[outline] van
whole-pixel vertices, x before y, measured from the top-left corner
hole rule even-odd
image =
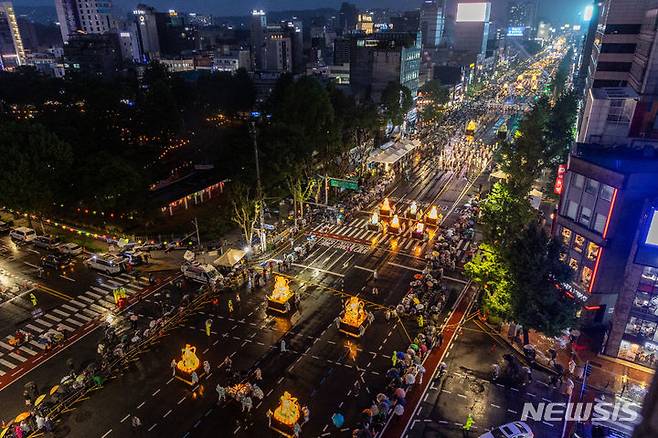
[[[195,263],[191,264],[185,264],[181,266],[181,270],[184,276],[189,279],[204,284],[215,284],[222,280],[223,277],[221,275],[214,266],[207,264],[202,264]]]
[[[12,230],[9,234],[12,239],[17,241],[24,242],[30,242],[34,240],[37,236],[36,232],[33,229],[25,227],[19,227]]]
[[[85,263],[89,268],[97,270],[109,275],[113,274],[117,274],[123,272],[125,268],[125,259],[114,255],[108,254],[96,254],[87,260]]]

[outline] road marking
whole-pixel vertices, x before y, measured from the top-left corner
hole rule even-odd
[[[375,270],[368,268],[357,265],[352,266],[357,269],[363,270],[374,274]]]
[[[458,396],[465,399],[467,398],[465,395],[461,394],[457,394],[457,396]]]
[[[166,418],[172,411],[172,409],[168,410],[163,416],[163,418]]]
[[[543,421],[542,422],[542,423],[551,427],[554,427],[554,425],[550,423]]]
[[[130,417],[130,414],[128,414],[119,422],[122,423]]]
[[[153,430],[157,425],[157,423],[153,424],[147,431],[149,432]]]
[[[21,362],[26,362],[27,360],[26,358],[13,352],[9,353],[9,355],[15,359],[20,361]]]
[[[388,264],[394,266],[417,272],[424,272],[420,269],[396,263],[392,262],[388,262]]]
[[[101,438],[104,438],[108,436],[113,430],[114,429],[109,429],[106,433],[101,436]]]
[[[501,408],[500,406],[495,404],[491,403],[491,406],[499,409]]]
[[[60,274],[59,277],[61,277],[61,278],[72,282],[76,282],[76,280],[72,278]]]
[[[518,412],[514,410],[508,408],[507,411],[508,412],[512,413],[513,414],[518,414]]]
[[[144,400],[143,402],[139,403],[141,404],[137,406],[137,409],[139,409],[144,406],[145,402]]]
[[[162,389],[157,389],[152,395],[152,396],[156,396],[161,390]]]
[[[2,364],[9,368],[10,369],[15,369],[16,367],[17,366],[10,362],[9,362],[4,359],[0,358],[0,364]]]
[[[186,396],[184,396],[184,397],[180,399],[177,403],[177,405],[180,405],[186,398]]]

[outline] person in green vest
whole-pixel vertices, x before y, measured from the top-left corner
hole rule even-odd
[[[470,435],[470,431],[474,423],[473,416],[472,418],[472,413],[469,413],[467,417],[466,421],[463,426],[463,436],[464,438],[468,438]]]

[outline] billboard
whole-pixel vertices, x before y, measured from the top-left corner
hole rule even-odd
[[[524,37],[525,27],[508,27],[507,30],[507,36],[510,37]]]
[[[489,21],[490,9],[490,3],[486,3],[458,3],[457,8],[456,22],[484,22]]]
[[[566,173],[566,165],[564,164],[560,164],[558,168],[557,173],[556,179],[554,187],[554,193],[557,194],[561,194],[563,190],[564,182],[564,177]]]
[[[649,227],[644,243],[648,245],[658,246],[658,210],[652,209],[650,213],[650,222]]]

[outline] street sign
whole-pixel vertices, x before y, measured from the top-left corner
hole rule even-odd
[[[329,178],[329,185],[332,187],[343,188],[341,189],[355,190],[355,191],[359,189],[359,186],[357,181],[349,180],[334,178]]]

